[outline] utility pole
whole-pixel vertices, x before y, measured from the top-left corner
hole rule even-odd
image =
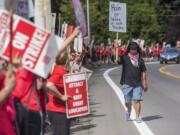
[[[88,41],[90,44],[90,22],[89,9],[89,0],[87,0],[87,22],[88,36]]]

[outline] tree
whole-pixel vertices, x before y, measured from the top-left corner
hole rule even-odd
[[[179,28],[180,30],[180,1],[178,0],[159,0],[159,5],[156,7],[158,15],[158,21],[161,26],[161,33],[163,33],[163,36],[164,40],[171,42],[176,42],[176,40],[180,40],[180,33]]]
[[[133,5],[127,9],[129,9],[129,14],[128,12],[129,18],[129,25],[128,23],[130,34],[131,32],[131,37],[135,38],[139,38],[144,39],[149,43],[151,41],[157,41],[159,39],[160,27],[157,21],[157,16],[154,7],[152,7],[148,4],[150,3],[140,3],[142,4],[137,4]]]
[[[169,15],[180,15],[180,1],[178,0],[135,0],[137,1],[131,0],[124,0],[120,2],[124,2],[127,3],[127,33],[120,33],[120,38],[121,38],[123,42],[127,42],[128,39],[136,38],[140,38],[145,39],[145,40],[147,44],[154,41],[175,40],[179,39],[180,31],[179,32],[180,27],[180,23],[179,22],[180,18],[177,16],[166,16]],[[109,38],[114,39],[117,35],[113,32],[109,32],[109,1],[105,0],[90,0],[90,21],[91,35],[95,35],[96,36],[97,42],[107,42],[108,37]],[[60,4],[60,11],[62,14],[63,20],[71,24],[75,24],[75,18],[71,0],[70,0],[65,3]],[[81,0],[82,4],[84,8],[85,14],[86,16],[86,0]],[[120,1],[118,0],[112,0],[118,2]]]

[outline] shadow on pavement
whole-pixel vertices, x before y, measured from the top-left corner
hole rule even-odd
[[[85,130],[90,130],[92,128],[96,127],[96,124],[91,124],[89,125],[82,125],[71,129],[71,133],[73,134],[73,133]]]
[[[100,105],[102,103],[90,102],[90,106]]]
[[[158,119],[162,119],[163,117],[159,115],[153,115],[155,116],[151,116],[143,117],[142,120],[145,121],[150,121]]]
[[[92,96],[90,96],[90,103],[91,113],[89,115],[82,117],[81,117],[77,119],[72,123],[71,124],[71,134],[77,134],[87,132],[89,132],[87,133],[91,132],[91,129],[96,127],[97,125],[93,123],[93,118],[104,117],[107,115],[103,114],[97,114],[97,109],[100,108],[101,103],[95,102],[92,101]]]
[[[104,114],[100,115],[90,114],[90,117],[103,117],[107,115]]]

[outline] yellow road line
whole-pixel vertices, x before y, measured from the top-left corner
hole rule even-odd
[[[180,79],[180,76],[174,75],[173,73],[166,71],[166,67],[167,68],[174,66],[175,65],[166,65],[168,66],[161,67],[159,70],[161,73],[174,78],[179,79]]]

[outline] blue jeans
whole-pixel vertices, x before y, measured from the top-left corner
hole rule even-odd
[[[127,103],[132,101],[133,100],[142,101],[143,99],[143,89],[141,85],[138,85],[135,87],[130,86],[126,84],[125,83],[122,87],[123,95],[124,93],[125,102]]]

